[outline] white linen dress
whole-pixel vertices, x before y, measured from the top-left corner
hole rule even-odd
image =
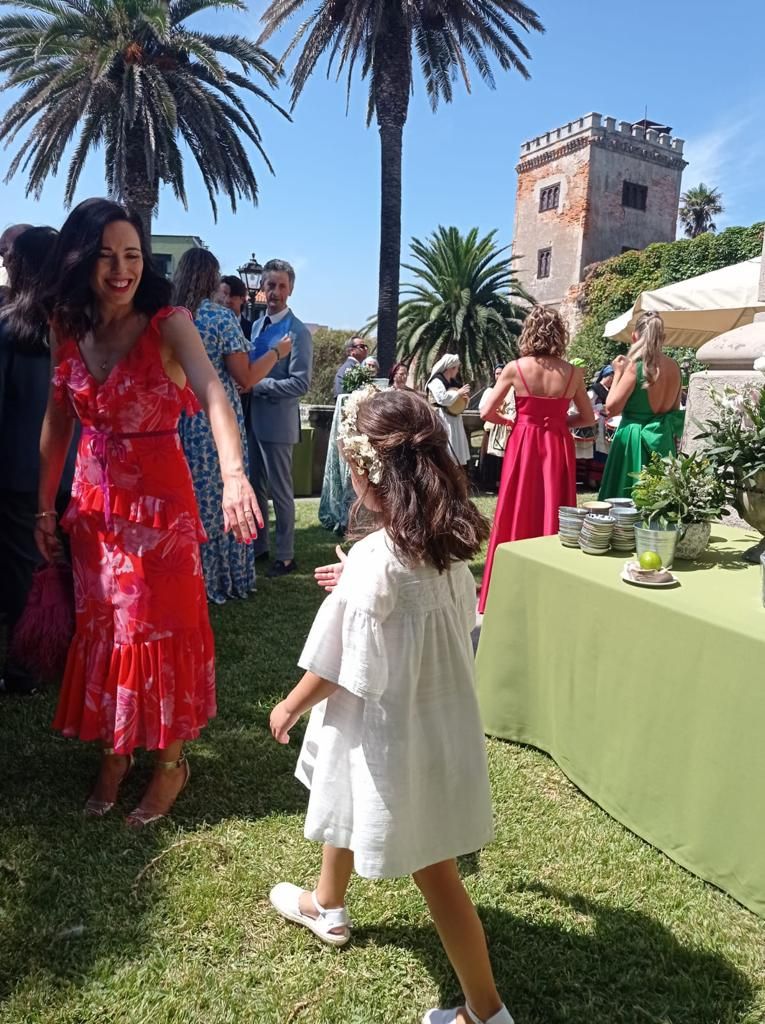
[[[447,429],[452,454],[458,464],[465,466],[470,461],[470,448],[461,416],[452,416],[445,411],[445,407],[451,405],[456,399],[456,394],[449,395],[449,391],[441,380],[436,378],[428,383],[427,387],[436,403],[436,411]]]
[[[365,878],[403,877],[434,863],[476,851],[494,838],[485,745],[474,687],[471,631],[475,622],[475,585],[467,564],[459,562],[441,575],[432,567],[407,568],[396,558],[387,534],[379,530],[353,546],[339,584],[320,607],[299,661],[300,667],[338,684],[340,688],[312,711],[295,774],[310,790],[305,838],[354,851],[356,872]]]

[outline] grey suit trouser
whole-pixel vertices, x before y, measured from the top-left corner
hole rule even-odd
[[[269,523],[268,498],[269,490],[273,502],[275,515],[275,560],[290,561],[294,556],[295,507],[292,474],[293,444],[260,442],[248,431],[250,466],[250,479],[266,526],[253,543],[256,557],[269,549]]]

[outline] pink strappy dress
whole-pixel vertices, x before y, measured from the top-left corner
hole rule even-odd
[[[558,530],[558,508],[563,505],[576,505],[576,462],[574,441],[566,422],[571,399],[568,394],[574,372],[572,368],[564,390],[564,397],[550,398],[530,394],[519,361],[516,367],[527,395],[515,395],[516,419],[504,456],[498,502],[491,534],[479,602],[479,613],[484,612],[490,587],[493,562],[496,545],[506,542],[555,534]]]

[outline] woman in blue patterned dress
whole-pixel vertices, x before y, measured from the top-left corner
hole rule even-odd
[[[207,250],[198,248],[186,251],[180,259],[173,281],[174,302],[189,309],[204,343],[208,355],[220,378],[237,419],[245,461],[247,457],[246,435],[238,387],[246,392],[270,371],[278,360],[289,354],[291,343],[287,337],[253,363],[249,362],[250,347],[233,312],[212,300],[219,286],[220,270],[217,259]],[[179,425],[180,435],[192,475],[200,516],[209,540],[200,547],[208,600],[220,604],[233,597],[244,598],[255,589],[256,576],[254,554],[249,544],[238,544],[231,533],[224,533],[221,503],[223,486],[211,427],[206,415],[201,412],[192,417],[183,416]]]

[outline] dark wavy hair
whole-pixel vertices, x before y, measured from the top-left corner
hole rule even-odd
[[[409,370],[409,365],[404,362],[400,361],[393,364],[389,372],[388,379],[389,385],[393,387],[395,375],[400,368],[406,369],[408,375]]]
[[[90,285],[90,278],[99,256],[104,230],[108,224],[119,221],[127,221],[137,231],[143,258],[143,272],[134,299],[134,309],[151,316],[170,303],[171,284],[155,267],[141,221],[117,203],[101,198],[92,198],[79,203],[64,222],[51,258],[52,278],[45,299],[57,329],[64,335],[80,340],[94,325],[92,317],[93,294]]]
[[[6,304],[0,309],[0,322],[8,332],[17,350],[31,352],[42,352],[47,348],[48,316],[43,300],[50,255],[59,234],[53,227],[31,227],[15,239],[11,249],[4,259],[9,281],[9,297]]]
[[[381,507],[376,517],[389,536],[399,559],[406,565],[430,564],[443,573],[453,562],[467,560],[477,554],[490,532],[489,522],[468,497],[468,477],[450,454],[447,430],[424,397],[411,390],[389,389],[360,402],[357,419],[358,432],[367,435],[382,464],[381,480],[374,488]],[[354,520],[364,503],[361,498],[354,504]]]
[[[218,287],[220,279],[220,268],[218,259],[209,251],[203,248],[195,247],[184,252],[179,261],[173,279],[173,300],[176,305],[184,306],[195,316],[202,301],[212,298]]]
[[[232,296],[247,298],[248,292],[245,283],[238,277],[234,275],[225,275],[221,277],[221,283],[227,284]]]

